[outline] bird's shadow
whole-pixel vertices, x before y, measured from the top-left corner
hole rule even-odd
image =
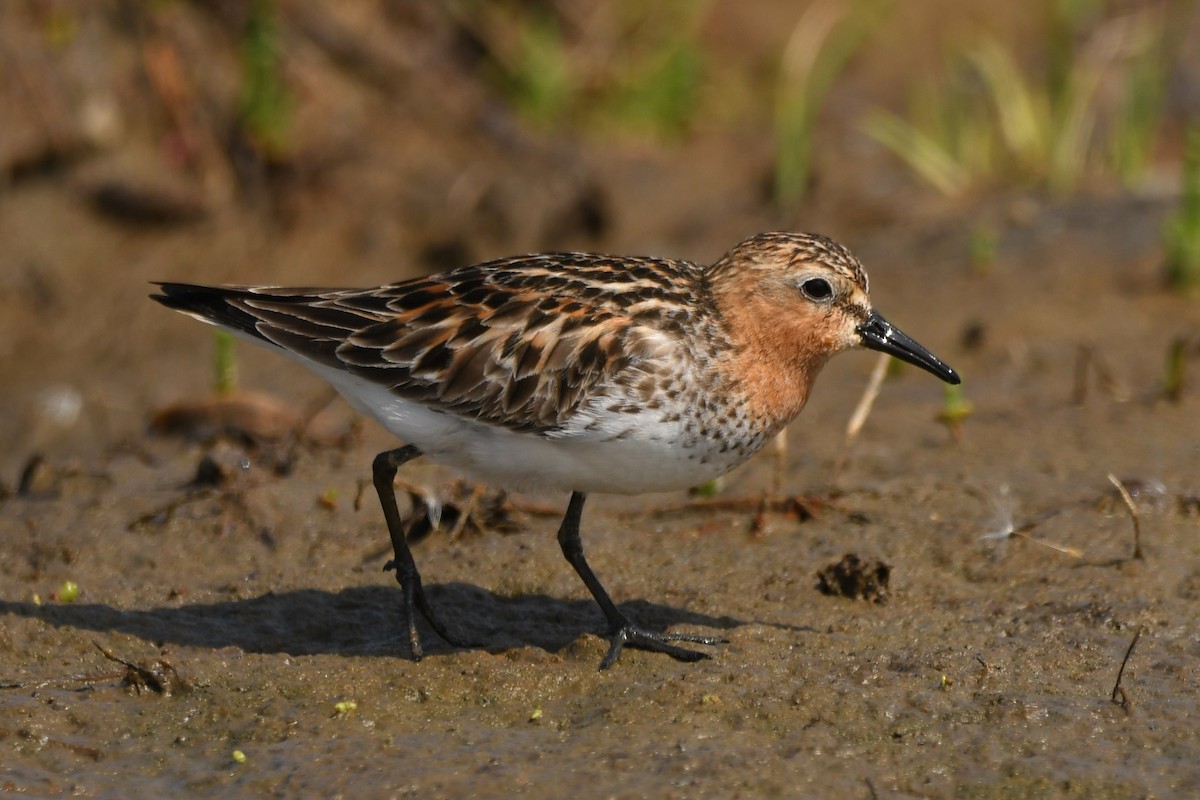
[[[103,604],[74,603],[44,605],[0,599],[0,614],[36,619],[55,626],[64,626],[103,633],[120,632],[156,643],[219,649],[228,646],[255,653],[367,655],[410,655],[402,620],[399,589],[387,586],[345,588],[337,592],[304,589],[225,601],[175,604],[146,610],[122,610]],[[505,597],[468,584],[450,583],[425,586],[431,604],[453,633],[492,654],[527,645],[557,653],[577,639],[581,633],[603,631],[603,618],[592,600],[563,600],[540,594]],[[624,612],[637,623],[653,631],[681,625],[728,630],[746,623],[728,616],[716,617],[637,600],[620,604]],[[456,649],[441,640],[422,619],[418,623],[427,656],[448,653]]]

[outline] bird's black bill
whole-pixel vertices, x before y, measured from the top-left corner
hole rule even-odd
[[[951,384],[961,384],[960,376],[950,367],[906,334],[892,325],[878,313],[871,312],[866,321],[857,327],[865,347],[886,353],[900,360],[921,368]]]

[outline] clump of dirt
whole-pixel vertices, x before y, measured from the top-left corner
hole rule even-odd
[[[865,559],[855,554],[847,554],[840,560],[817,571],[817,587],[823,594],[880,603],[886,602],[891,566],[879,559]]]

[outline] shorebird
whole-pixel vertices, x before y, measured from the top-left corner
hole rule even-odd
[[[494,486],[570,491],[570,499],[557,536],[562,552],[602,609],[611,644],[600,668],[611,666],[626,646],[661,652],[683,661],[697,661],[708,654],[672,643],[719,644],[719,637],[649,630],[636,624],[614,603],[584,556],[580,533],[581,514],[588,492],[630,494],[681,489],[705,483],[743,463],[798,415],[823,364],[840,350],[862,346],[887,353],[955,384],[957,373],[874,311],[869,301],[867,274],[847,248],[821,235],[767,232],[744,240],[711,266],[671,259],[560,253],[514,256],[367,290],[194,285],[163,282],[153,300],[285,353],[329,381],[357,410],[375,419],[406,444],[375,457],[372,475],[394,550],[393,568],[402,591],[404,620],[414,661],[424,653],[416,624],[418,612],[452,646],[468,646],[450,631],[427,600],[398,511],[393,484],[399,466],[422,454]]]

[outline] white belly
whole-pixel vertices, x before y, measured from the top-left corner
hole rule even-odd
[[[474,478],[497,487],[628,494],[677,490],[704,483],[741,464],[752,452],[719,451],[717,447],[703,440],[688,445],[682,421],[664,422],[650,414],[625,415],[595,432],[569,431],[551,436],[516,432],[437,411],[400,398],[383,388],[343,372],[308,364],[335,386],[356,409],[375,419],[404,443],[414,445],[432,460],[455,468]]]

